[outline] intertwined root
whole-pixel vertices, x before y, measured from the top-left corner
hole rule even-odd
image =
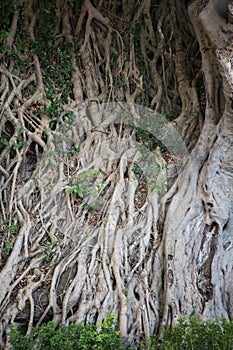
[[[0,297],[1,332],[3,336],[9,325],[18,324],[30,331],[32,327],[50,319],[63,323],[75,322],[100,321],[109,313],[117,313],[119,328],[123,337],[127,335],[129,343],[143,334],[148,336],[158,329],[164,309],[164,276],[162,235],[168,204],[180,185],[174,185],[163,198],[167,181],[170,188],[177,176],[176,150],[166,147],[165,129],[158,139],[148,127],[135,121],[135,110],[131,116],[123,104],[146,106],[184,126],[180,131],[191,148],[198,137],[203,96],[197,90],[197,84],[200,80],[200,67],[193,58],[198,49],[188,28],[179,22],[179,14],[185,10],[180,3],[175,10],[171,1],[164,1],[164,6],[158,8],[149,1],[131,3],[109,2],[92,3],[86,0],[80,8],[75,10],[73,3],[57,1],[55,26],[46,50],[39,51],[43,41],[36,46],[45,25],[50,31],[50,17],[40,26],[40,16],[53,15],[54,7],[22,1],[22,8],[12,10],[9,33],[4,42],[7,48],[2,54],[1,74],[0,165],[0,196],[2,232],[1,248]],[[114,115],[108,106],[115,102],[121,102],[121,111]],[[184,42],[188,45],[187,52],[192,52],[190,62],[183,53]],[[151,167],[151,158],[155,164],[152,173],[147,170]],[[192,87],[187,78],[191,73],[193,77]],[[104,106],[103,113],[95,113],[100,107]],[[188,189],[189,180],[182,185]]]

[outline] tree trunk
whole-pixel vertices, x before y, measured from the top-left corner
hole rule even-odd
[[[220,9],[217,1],[192,1],[187,11],[184,3],[172,0],[123,2],[58,0],[50,3],[23,1],[18,5],[1,5],[5,18],[1,26],[1,61],[0,180],[1,234],[0,309],[2,346],[9,347],[8,332],[10,326],[16,324],[28,332],[35,326],[50,320],[67,324],[93,321],[98,323],[109,313],[116,314],[124,346],[132,345],[160,330],[164,323],[172,325],[182,316],[194,315],[201,319],[233,318],[232,253],[233,242],[232,229],[233,222],[231,189],[233,184],[232,121],[232,24],[231,5]]]

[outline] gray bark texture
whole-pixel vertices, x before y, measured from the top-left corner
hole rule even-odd
[[[46,5],[43,1],[22,1],[20,6],[1,5],[6,14],[1,30],[0,145],[0,222],[1,226],[0,305],[0,331],[2,348],[9,348],[9,328],[15,324],[30,333],[32,328],[50,320],[67,324],[74,323],[100,322],[110,313],[116,314],[123,344],[127,346],[161,331],[162,324],[174,325],[180,317],[194,315],[201,320],[225,318],[233,320],[233,110],[233,40],[232,1],[192,1],[186,9],[184,1],[167,0],[155,1],[145,0],[132,2],[118,1],[58,1]]]

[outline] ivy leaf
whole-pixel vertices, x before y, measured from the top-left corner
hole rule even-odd
[[[5,138],[1,138],[0,141],[3,145],[8,145],[9,143],[7,139]]]
[[[72,193],[77,193],[78,197],[82,199],[84,196],[84,195],[78,184],[75,184],[73,187],[67,190],[67,193],[71,194]]]

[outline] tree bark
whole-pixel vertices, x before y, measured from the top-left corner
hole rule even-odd
[[[30,332],[33,327],[50,320],[67,324],[72,323],[100,322],[108,313],[116,313],[123,344],[127,346],[160,331],[163,324],[173,325],[182,316],[194,315],[201,319],[232,318],[232,249],[233,245],[232,182],[233,167],[232,138],[232,23],[231,6],[227,6],[227,18],[220,15],[214,0],[208,2],[192,1],[187,12],[185,3],[171,0],[131,2],[85,1],[79,3],[71,1],[50,3],[23,1],[20,7],[4,7],[7,19],[2,25],[1,75],[0,180],[1,232],[0,310],[2,346],[9,347],[9,327],[15,324]]]

